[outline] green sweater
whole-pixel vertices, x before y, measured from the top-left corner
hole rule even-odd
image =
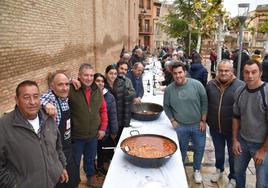
[[[101,91],[95,83],[93,81],[93,83],[91,87],[90,106],[88,106],[87,100],[82,86],[79,90],[75,90],[73,85],[70,86],[69,98],[69,102],[71,114],[72,136],[72,138],[77,139],[87,139],[95,137],[99,128],[100,124],[100,117],[99,110],[101,106],[102,102],[102,98]]]
[[[187,82],[183,85],[178,85],[175,81],[166,88],[164,94],[164,108],[165,112],[169,119],[175,119],[178,123],[183,124],[191,124],[200,123],[202,115],[207,114],[207,108],[208,104],[207,97],[205,89],[202,84],[198,81],[190,78],[186,78]]]

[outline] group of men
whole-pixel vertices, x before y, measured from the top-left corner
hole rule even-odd
[[[268,86],[261,80],[262,70],[261,66],[258,62],[251,60],[245,62],[243,71],[244,83],[234,76],[232,61],[224,59],[218,65],[217,74],[216,78],[209,81],[205,89],[197,80],[186,77],[186,69],[184,65],[180,63],[173,63],[171,70],[174,81],[165,89],[164,96],[164,110],[170,121],[178,136],[183,163],[185,164],[187,150],[190,137],[192,140],[194,155],[193,167],[194,171],[193,178],[196,183],[202,183],[202,177],[200,171],[202,159],[204,152],[206,136],[205,132],[206,128],[206,123],[209,125],[213,143],[215,148],[216,168],[216,172],[212,177],[211,181],[216,182],[223,176],[225,155],[225,147],[227,143],[229,158],[230,172],[228,176],[229,180],[227,187],[233,187],[244,188],[246,181],[246,170],[251,158],[254,159],[256,170],[256,187],[261,188],[268,187],[268,119],[267,107],[268,97]]]
[[[101,187],[101,185],[94,180],[95,170],[95,160],[97,148],[97,140],[101,140],[105,135],[108,120],[107,115],[106,104],[102,92],[93,80],[94,72],[93,67],[89,64],[82,64],[79,69],[78,76],[80,83],[78,88],[75,83],[70,85],[70,80],[64,71],[58,71],[49,75],[48,80],[48,84],[49,90],[41,96],[38,85],[35,81],[27,80],[22,82],[17,86],[16,93],[16,106],[14,110],[0,119],[0,188],[20,187],[57,188],[77,188],[80,181],[80,164],[82,154],[83,156],[83,166],[87,179],[87,185],[95,187]],[[128,63],[122,62],[118,64],[118,73],[131,78],[127,80],[127,89],[132,93],[134,103],[140,102],[144,92],[143,89],[141,76],[145,65],[139,62],[134,65],[132,70],[127,75],[128,67]]]
[[[93,81],[94,70],[90,64],[84,64],[80,66],[78,77],[81,83],[81,88],[76,90],[73,85],[69,85],[69,80],[67,76],[64,72],[57,72],[52,74],[48,79],[49,91],[43,94],[40,101],[40,92],[36,82],[28,80],[22,82],[17,86],[16,93],[16,105],[15,110],[8,114],[3,116],[0,121],[1,142],[0,147],[0,188],[19,187],[37,187],[41,188],[64,187],[72,188],[77,187],[80,180],[79,173],[81,156],[83,153],[84,169],[87,176],[89,185],[94,186],[93,181],[93,177],[95,174],[94,164],[97,148],[97,140],[104,136],[107,125],[107,119],[106,104],[99,88]]]
[[[28,80],[21,82],[16,89],[16,106],[14,110],[0,119],[0,187],[6,188],[11,187],[38,187],[42,188],[59,187],[77,187],[80,180],[79,169],[82,154],[84,162],[83,167],[87,177],[88,185],[96,187],[93,178],[95,171],[94,165],[97,148],[97,140],[101,140],[104,136],[108,121],[105,101],[101,91],[93,80],[94,70],[90,64],[82,64],[79,69],[78,76],[81,85],[78,89],[69,84],[69,77],[63,72],[54,72],[48,79],[49,90],[40,97],[40,92],[36,82]],[[222,175],[224,170],[225,148],[227,142],[230,170],[228,187],[245,187],[245,172],[250,159],[253,158],[255,163],[257,180],[256,187],[267,187],[268,183],[268,122],[267,104],[268,86],[261,79],[262,71],[261,67],[257,62],[250,60],[245,63],[243,72],[244,82],[240,81],[234,76],[232,63],[228,60],[222,60],[218,65],[216,78],[208,82],[206,89],[199,81],[186,77],[187,73],[185,65],[181,63],[172,64],[171,71],[174,82],[167,86],[164,93],[164,109],[170,121],[178,136],[183,163],[185,163],[189,140],[192,139],[194,154],[194,179],[197,184],[203,182],[200,170],[206,142],[206,122],[209,126],[215,150],[216,164],[216,171],[211,181],[216,182]],[[134,88],[134,103],[140,103],[144,92],[142,81],[142,75],[144,68],[143,62],[135,62],[130,72],[126,62],[120,62],[118,66],[118,73],[128,77],[127,89],[131,92]]]

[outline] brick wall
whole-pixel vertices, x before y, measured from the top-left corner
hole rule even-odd
[[[81,63],[89,62],[94,66],[97,72],[103,72],[105,67],[109,64],[116,62],[123,44],[125,44],[130,51],[137,42],[138,38],[138,0],[118,0],[114,1],[104,0],[38,0],[34,1],[26,0],[18,0],[14,1],[0,0],[0,105],[0,114],[10,110],[14,107],[14,97],[16,85],[20,82],[26,79],[31,79],[37,81],[40,86],[41,92],[46,91],[46,77],[49,71],[64,69],[72,76],[76,76],[78,68]]]

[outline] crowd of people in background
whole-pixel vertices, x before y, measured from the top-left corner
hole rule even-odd
[[[116,147],[124,127],[130,126],[131,114],[131,105],[141,103],[144,92],[142,76],[146,66],[148,48],[136,45],[132,52],[127,52],[123,45],[118,62],[107,66],[103,73],[96,73],[90,63],[81,64],[76,79],[70,79],[64,71],[57,71],[48,75],[48,91],[40,95],[39,88],[36,82],[29,80],[21,82],[16,89],[16,106],[14,110],[0,119],[0,188],[16,187],[63,188],[76,188],[80,181],[80,163],[83,158],[83,169],[87,178],[87,185],[94,187],[101,187],[100,183],[95,181],[94,176],[97,174],[105,176],[107,172],[104,164],[111,162],[113,155],[113,150],[106,150],[105,147]],[[241,77],[237,78],[236,73],[238,58],[238,50],[230,52],[225,46],[222,50],[222,61],[217,63],[217,54],[213,48],[209,57],[211,64],[210,71],[212,79],[208,82],[209,74],[203,63],[202,56],[195,50],[188,56],[182,48],[162,47],[155,50],[153,56],[157,57],[161,64],[165,79],[158,83],[165,87],[163,104],[165,112],[178,136],[183,163],[185,164],[187,151],[190,139],[192,140],[194,153],[194,180],[197,184],[202,182],[201,169],[206,140],[206,124],[208,124],[215,149],[216,169],[211,181],[216,182],[222,177],[224,170],[225,148],[227,144],[230,170],[228,187],[245,187],[245,173],[249,160],[253,158],[256,166],[257,188],[268,186],[268,174],[268,114],[267,110],[268,98],[268,87],[266,83],[268,79],[268,54],[261,56],[261,52],[257,50],[250,56],[247,50],[242,50],[241,67]]]

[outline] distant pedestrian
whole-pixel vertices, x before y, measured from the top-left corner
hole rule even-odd
[[[202,64],[202,57],[196,52],[195,52],[192,57],[192,62],[190,67],[189,72],[190,77],[197,80],[201,82],[204,87],[206,87],[208,75],[208,71],[206,69]]]

